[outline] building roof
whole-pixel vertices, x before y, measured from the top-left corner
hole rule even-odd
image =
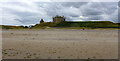
[[[64,18],[64,16],[55,15],[57,16],[53,17],[54,18]]]

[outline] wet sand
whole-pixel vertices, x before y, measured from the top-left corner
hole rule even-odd
[[[74,30],[70,29],[66,30],[63,29],[59,30],[55,29],[53,30],[3,30],[2,33],[2,54],[3,54],[2,58],[5,59],[89,59],[87,58],[94,59],[117,59],[118,57],[118,31],[116,30],[76,30],[78,29]]]

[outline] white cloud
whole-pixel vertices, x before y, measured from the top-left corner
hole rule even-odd
[[[103,3],[97,2],[99,3],[94,2],[96,3],[91,2],[87,3],[75,2],[50,2],[52,0],[48,0],[49,2],[36,2],[32,0],[28,0],[20,1],[22,0],[18,0],[15,2],[1,2],[0,4],[0,8],[2,8],[4,13],[3,13],[4,15],[3,20],[3,24],[8,24],[19,25],[23,24],[22,25],[34,24],[39,23],[40,19],[42,18],[46,21],[52,21],[52,17],[56,15],[63,15],[65,16],[67,20],[79,21],[88,20],[108,20],[113,19],[110,21],[115,21],[113,20],[117,18],[114,16],[117,16],[117,11],[115,11],[117,6],[117,3]],[[18,20],[15,20],[16,19]]]
[[[2,23],[2,9],[0,9],[0,26]]]
[[[2,24],[7,25],[21,25],[23,24],[18,21],[14,20],[15,18],[19,18],[20,20],[19,16],[14,15],[10,13],[8,13],[7,11],[3,13],[5,14],[2,15]],[[6,20],[7,20],[7,21],[6,22]]]
[[[118,2],[120,0],[0,0],[0,2],[16,2],[20,1],[23,2],[27,1],[38,2]]]

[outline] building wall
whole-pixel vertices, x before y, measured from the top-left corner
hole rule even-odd
[[[54,17],[53,20],[54,23],[57,23],[65,21],[65,18],[63,17]]]

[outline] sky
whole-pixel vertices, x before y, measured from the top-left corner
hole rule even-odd
[[[2,19],[2,23],[0,23],[1,26],[1,24],[4,25],[27,25],[38,24],[40,21],[40,19],[44,19],[45,22],[49,22],[52,21],[52,17],[57,16],[55,15],[65,16],[67,22],[68,21],[107,21],[118,22],[118,2],[42,2],[29,0],[29,1],[27,0],[23,0],[25,1],[20,2],[22,1],[6,2],[0,2],[0,9],[1,7],[0,11],[1,15],[0,13],[0,18]]]

